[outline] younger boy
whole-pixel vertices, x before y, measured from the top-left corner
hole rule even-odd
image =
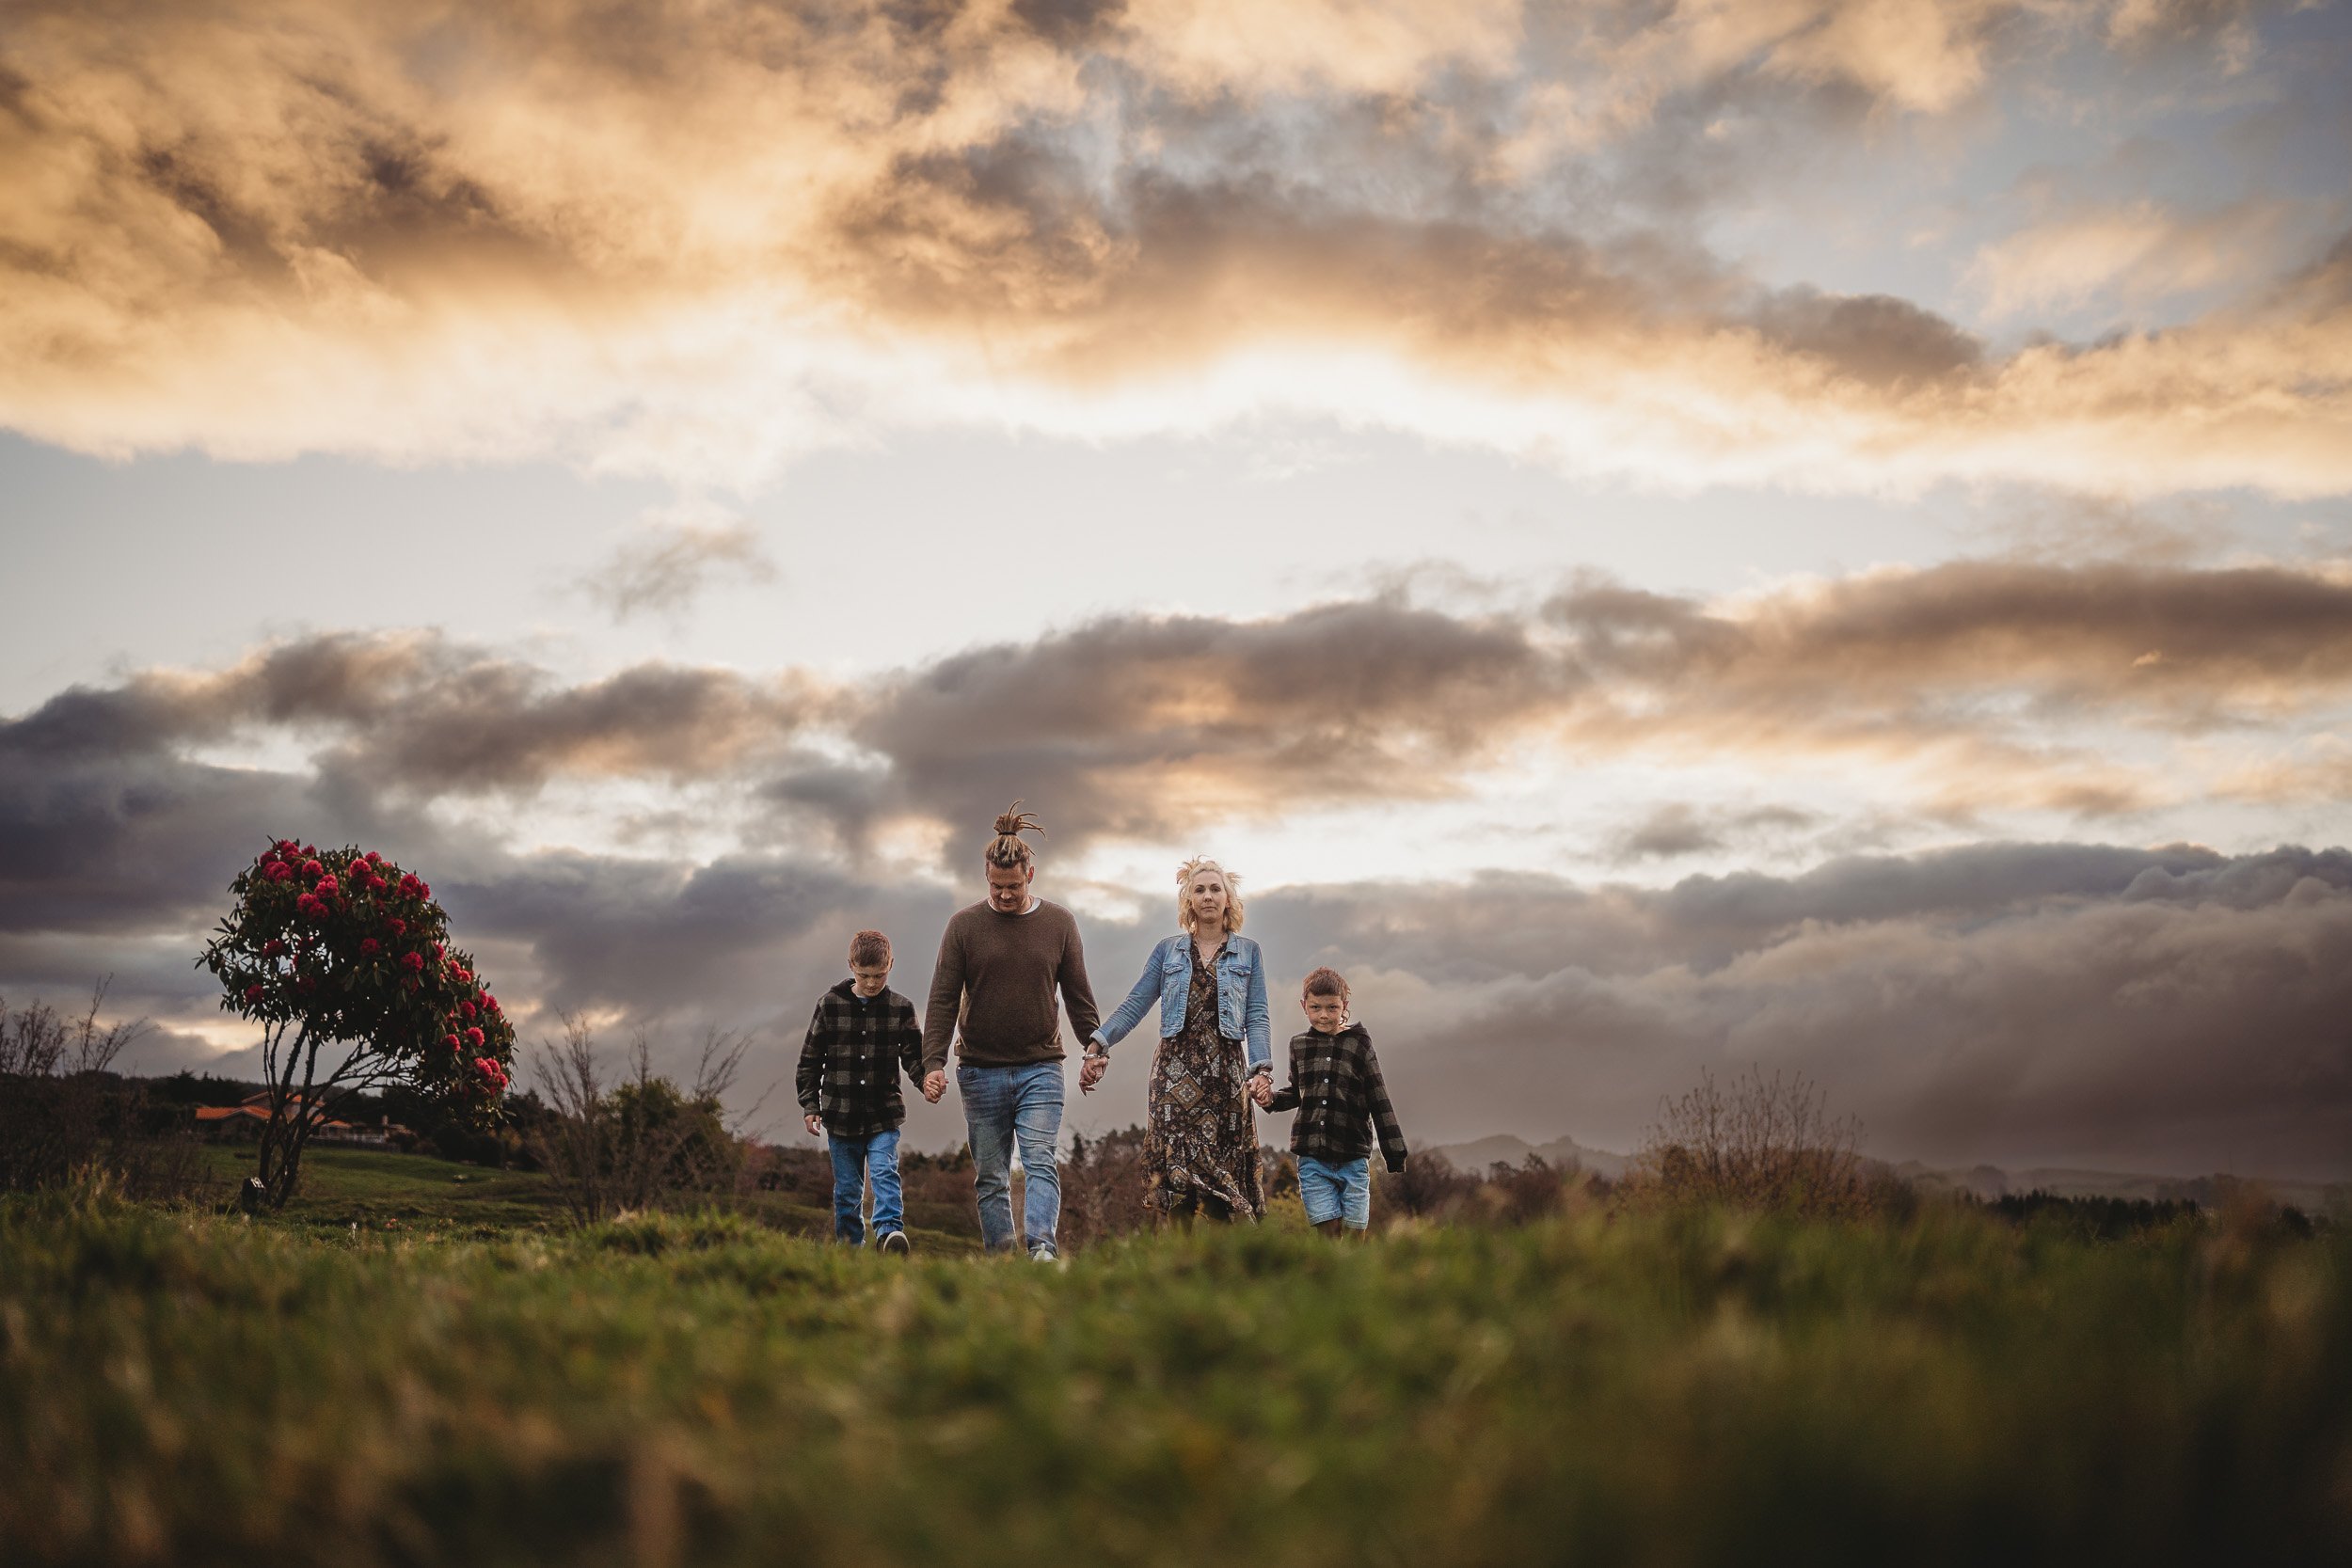
[[[904,1229],[898,1148],[905,1111],[897,1077],[900,1069],[918,1085],[921,1082],[921,1026],[910,1001],[886,988],[894,958],[889,940],[878,930],[861,930],[852,937],[849,956],[850,977],[827,990],[817,1005],[798,1064],[795,1088],[809,1133],[827,1132],[833,1167],[836,1239],[862,1245],[866,1236],[861,1216],[866,1180],[871,1180],[873,1229],[879,1251],[902,1256],[911,1250]]]
[[[1297,1109],[1290,1145],[1297,1158],[1299,1185],[1308,1219],[1321,1233],[1337,1239],[1344,1227],[1361,1240],[1368,1228],[1371,1182],[1368,1160],[1375,1127],[1386,1167],[1391,1175],[1405,1170],[1407,1153],[1367,1030],[1347,1019],[1349,987],[1336,971],[1325,966],[1307,976],[1301,1002],[1311,1027],[1290,1041],[1291,1082],[1279,1090],[1259,1089],[1261,1106],[1273,1111]]]

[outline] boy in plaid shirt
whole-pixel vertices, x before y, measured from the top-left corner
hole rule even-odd
[[[879,1251],[904,1256],[911,1248],[904,1231],[898,1148],[905,1110],[897,1078],[901,1069],[919,1085],[921,1079],[921,1025],[910,1001],[885,986],[894,961],[889,939],[877,930],[861,930],[851,940],[849,957],[851,977],[830,989],[818,1003],[799,1061],[795,1086],[809,1133],[827,1132],[834,1177],[835,1238],[859,1245],[866,1237],[861,1215],[866,1182],[872,1183],[872,1226]]]
[[[1290,1040],[1291,1083],[1276,1091],[1264,1078],[1256,1093],[1263,1109],[1297,1111],[1290,1145],[1297,1159],[1300,1192],[1309,1221],[1325,1235],[1339,1238],[1343,1228],[1363,1239],[1368,1229],[1371,1185],[1369,1156],[1375,1132],[1387,1169],[1391,1175],[1405,1170],[1407,1153],[1367,1030],[1347,1019],[1348,985],[1336,971],[1325,966],[1308,975],[1301,1000],[1311,1027]]]

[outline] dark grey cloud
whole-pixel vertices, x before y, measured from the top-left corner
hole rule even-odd
[[[1250,928],[1267,945],[1279,1024],[1308,967],[1331,962],[1354,977],[1413,1135],[1426,1145],[1504,1131],[1621,1147],[1705,1067],[1801,1069],[1867,1121],[1873,1151],[1945,1161],[2081,1161],[2177,1172],[2229,1166],[2291,1176],[2352,1176],[2352,852],[2008,844],[1833,861],[1801,876],[1688,877],[1666,889],[1491,872],[1454,884],[1405,881],[1260,889]],[[643,1025],[682,1062],[701,1023],[753,1029],[761,1085],[786,1075],[816,990],[837,976],[849,931],[880,926],[898,940],[900,989],[919,996],[947,912],[977,890],[855,869],[789,846],[709,859],[537,852],[374,805],[364,776],[232,770],[176,760],[157,747],[93,757],[91,727],[56,707],[23,748],[0,729],[0,991],[77,992],[92,974],[116,974],[123,1011],[161,1016],[183,1036],[213,1000],[190,962],[230,878],[264,835],[295,831],[379,845],[434,881],[527,1033],[548,1033],[560,1008],[587,1009],[616,1047]],[[1115,1003],[1133,977],[1158,923],[1085,922],[1098,996]],[[1073,1108],[1073,1126],[1104,1128],[1142,1114],[1142,1051],[1130,1050],[1105,1090]],[[950,1141],[953,1109],[926,1108],[917,1141]],[[43,749],[65,729],[85,736],[78,752]]]
[[[2248,857],[2062,845],[2009,845],[1930,856],[1835,863],[1801,878],[1694,878],[1669,890],[1584,889],[1541,878],[1487,878],[1465,886],[1317,889],[1263,902],[1263,935],[1286,973],[1327,960],[1350,970],[1402,1105],[1422,1111],[1440,1142],[1496,1130],[1572,1133],[1590,1146],[1626,1148],[1702,1069],[1804,1071],[1868,1124],[1868,1147],[1892,1158],[2071,1162],[2173,1173],[2230,1169],[2327,1180],[2352,1175],[2352,853],[2287,848]]]

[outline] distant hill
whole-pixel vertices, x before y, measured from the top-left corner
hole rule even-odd
[[[1494,1163],[1520,1165],[1531,1153],[1558,1167],[1571,1164],[1613,1181],[1622,1176],[1629,1161],[1625,1155],[1586,1148],[1567,1136],[1538,1146],[1509,1134],[1498,1134],[1463,1144],[1438,1147],[1430,1151],[1444,1158],[1459,1171],[1483,1175]]]

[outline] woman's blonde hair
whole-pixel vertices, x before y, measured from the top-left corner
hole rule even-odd
[[[1023,801],[1017,799],[1008,810],[995,817],[993,837],[984,851],[985,863],[999,867],[1029,866],[1035,863],[1034,852],[1020,835],[1033,830],[1043,837],[1041,823],[1032,815],[1022,811]]]
[[[1214,871],[1222,879],[1229,897],[1224,927],[1228,933],[1238,932],[1244,926],[1245,912],[1239,879],[1212,858],[1198,856],[1183,863],[1178,872],[1177,910],[1180,927],[1188,933],[1194,931],[1197,922],[1191,909],[1189,894],[1191,881],[1200,871]]]

